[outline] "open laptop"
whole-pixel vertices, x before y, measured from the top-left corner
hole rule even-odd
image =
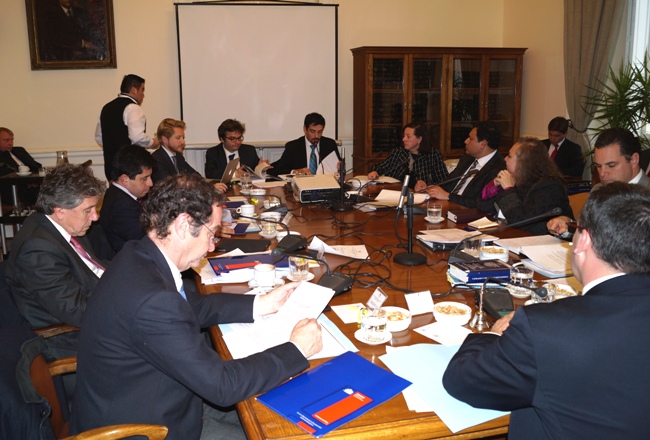
[[[212,183],[220,182],[226,184],[230,184],[234,176],[236,171],[239,167],[240,158],[235,158],[228,163],[226,168],[221,178],[222,179],[206,179]]]

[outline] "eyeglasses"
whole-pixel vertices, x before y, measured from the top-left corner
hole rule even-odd
[[[203,222],[199,222],[211,233],[212,237],[211,238],[212,243],[216,243],[219,241],[220,237],[217,237],[217,233],[221,231],[221,225],[217,226],[217,230],[215,231],[214,231]]]
[[[226,139],[232,142],[243,142],[244,138],[244,136],[240,136],[238,137],[226,137]]]
[[[575,233],[576,230],[583,231],[583,230],[587,230],[587,228],[582,226],[578,225],[578,223],[574,221],[568,223],[568,228],[569,232],[574,233]]]

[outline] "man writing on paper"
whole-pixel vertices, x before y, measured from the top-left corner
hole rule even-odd
[[[112,424],[135,423],[163,424],[169,428],[168,440],[210,438],[245,438],[235,412],[222,412],[203,404],[202,400],[221,407],[227,407],[273,387],[307,368],[309,364],[306,358],[320,351],[322,347],[320,328],[314,319],[301,320],[294,328],[288,342],[245,358],[226,362],[207,344],[200,330],[219,323],[250,322],[256,317],[277,312],[298,284],[290,283],[261,296],[220,294],[200,295],[182,284],[181,271],[198,265],[207,252],[215,250],[213,240],[221,220],[220,196],[201,176],[190,174],[170,176],[154,185],[143,207],[142,220],[146,235],[143,239],[126,243],[97,287],[87,309],[81,332],[78,360],[77,383],[71,427],[72,433]]]
[[[611,128],[603,131],[598,137],[595,143],[593,161],[598,172],[602,186],[614,182],[621,182],[639,185],[650,189],[650,178],[644,174],[639,165],[640,149],[640,144],[637,138],[629,130],[621,128]],[[566,216],[559,216],[547,221],[547,229],[551,234],[569,238],[570,234],[568,230],[568,226],[572,219]]]
[[[593,190],[580,214],[571,252],[572,267],[576,277],[584,286],[583,295],[543,304],[521,307],[495,324],[492,333],[469,335],[448,366],[442,383],[451,395],[475,407],[511,411],[509,439],[650,439],[650,424],[647,420],[647,397],[650,392],[650,382],[640,379],[647,376],[647,367],[650,362],[650,333],[643,330],[650,312],[650,247],[647,240],[650,235],[650,190],[637,185],[615,182]]]

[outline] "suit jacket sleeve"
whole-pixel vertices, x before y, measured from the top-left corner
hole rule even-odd
[[[75,326],[81,326],[81,318],[92,290],[90,286],[80,283],[70,265],[75,265],[77,271],[87,272],[86,277],[96,282],[98,279],[73,251],[63,250],[57,243],[47,240],[34,238],[23,243],[15,260],[13,269],[22,286],[20,290],[28,293],[39,305],[60,322]],[[81,240],[85,249],[89,249],[85,242]]]
[[[221,143],[217,146],[209,148],[206,153],[205,174],[206,178],[219,179],[222,177],[225,170],[227,164],[225,154],[222,147],[220,147]]]
[[[11,152],[22,161],[24,165],[29,166],[31,173],[37,173],[42,166],[39,162],[35,161],[31,155],[22,147],[14,147]]]
[[[450,362],[443,376],[443,385],[450,395],[475,407],[509,411],[532,406],[535,391],[537,371],[535,356],[535,347],[531,329],[524,309],[518,309],[507,330],[500,336],[489,334],[474,334],[467,337],[457,353]]]
[[[293,343],[286,343],[242,359],[224,362],[215,351],[206,344],[204,338],[195,326],[195,319],[192,312],[180,295],[161,294],[151,296],[138,310],[132,335],[134,344],[140,355],[158,369],[173,378],[198,395],[217,405],[228,406],[241,401],[257,393],[263,392],[279,384],[290,376],[298,373],[309,366],[308,362]],[[215,310],[219,305],[217,295],[209,295],[202,305]]]
[[[102,212],[102,216],[108,217],[102,223],[110,240],[113,244],[112,234],[118,237],[122,243],[132,240],[137,240],[143,237],[144,233],[140,220],[141,210],[136,201],[132,200],[126,193],[123,197],[116,197],[111,206],[109,212]],[[116,188],[115,191],[122,191]]]

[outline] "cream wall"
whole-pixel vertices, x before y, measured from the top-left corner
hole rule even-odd
[[[17,144],[53,157],[53,151],[59,149],[78,150],[80,155],[102,155],[93,138],[98,110],[117,94],[122,76],[127,73],[137,73],[147,79],[144,107],[149,123],[148,131],[153,132],[161,118],[180,117],[178,82],[175,13],[173,2],[168,0],[114,0],[117,69],[31,71],[24,0],[4,0],[0,16],[1,90],[0,126],[8,126],[15,131]],[[522,133],[544,134],[547,120],[558,114],[564,114],[564,95],[561,69],[562,0],[371,0],[321,1],[339,4],[339,138],[352,139],[352,48],[365,45],[488,46],[529,47],[524,64],[524,99]],[[305,63],[312,56],[318,56],[318,47],[305,56]],[[191,120],[186,137],[191,144]],[[296,121],[296,134],[301,132],[301,121]],[[225,60],[225,67],[236,60]]]

